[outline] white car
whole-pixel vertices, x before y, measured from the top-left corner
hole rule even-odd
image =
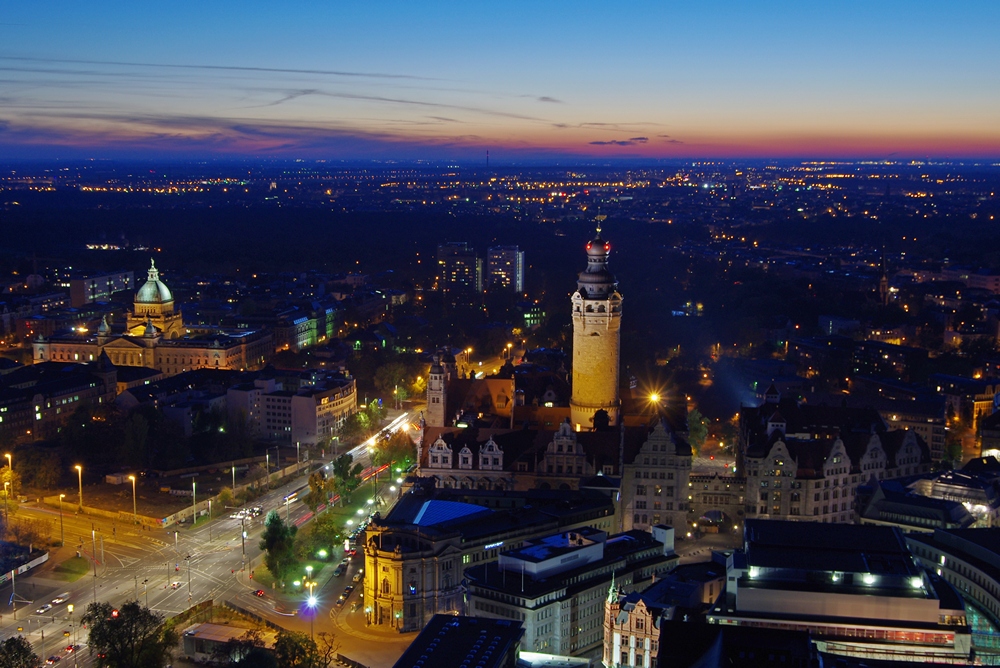
[[[36,614],[44,614],[50,610],[51,610],[53,606],[52,605],[47,603],[35,610]]]
[[[51,604],[56,605],[62,604],[67,601],[70,597],[70,592],[65,592],[60,594],[51,601]]]

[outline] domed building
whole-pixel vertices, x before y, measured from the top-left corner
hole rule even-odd
[[[159,335],[166,339],[177,339],[184,336],[185,331],[180,311],[175,309],[173,296],[170,290],[159,278],[159,273],[154,262],[151,258],[151,265],[148,271],[148,278],[135,295],[133,311],[127,317],[127,334],[134,336],[145,336],[148,324],[153,326]]]

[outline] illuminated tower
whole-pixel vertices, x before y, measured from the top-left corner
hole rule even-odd
[[[447,372],[438,355],[434,355],[428,378],[427,389],[427,403],[425,421],[428,426],[439,427],[445,426],[445,404],[447,384]]]
[[[597,235],[587,246],[588,265],[578,278],[578,288],[572,297],[573,345],[571,420],[576,430],[593,428],[594,413],[600,410],[606,411],[612,424],[618,423],[620,409],[619,392],[620,330],[622,298],[617,289],[617,281],[606,265],[611,246],[602,239],[599,227]]]

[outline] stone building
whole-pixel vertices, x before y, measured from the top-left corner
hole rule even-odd
[[[191,336],[187,335],[180,311],[175,309],[173,295],[161,280],[155,266],[151,266],[147,281],[136,293],[133,309],[128,315],[124,333],[114,333],[105,317],[95,333],[70,331],[55,334],[50,337],[39,336],[32,344],[34,362],[89,362],[97,360],[104,352],[114,365],[121,367],[144,367],[158,370],[169,376],[200,368],[228,370],[251,370],[263,367],[274,353],[273,336],[269,331],[213,331]]]
[[[605,411],[613,424],[618,423],[621,408],[619,394],[620,331],[622,311],[622,297],[617,290],[617,280],[608,268],[607,263],[611,245],[602,239],[599,233],[587,246],[588,265],[579,275],[576,292],[572,296],[573,345],[572,394],[570,405],[570,419],[576,430],[588,429],[595,426],[595,412]]]
[[[159,273],[155,266],[155,262],[151,260],[146,283],[137,291],[132,312],[128,314],[126,328],[128,334],[134,336],[144,336],[148,324],[151,324],[164,339],[178,339],[185,335],[181,312],[175,308],[174,298],[171,292],[159,278]]]
[[[575,530],[587,526],[606,532],[614,529],[614,504],[607,496],[592,492],[461,490],[436,488],[431,480],[416,479],[385,518],[375,517],[366,531],[364,597],[367,623],[404,632],[419,630],[437,613],[462,613],[464,606],[463,572],[466,568],[496,560],[501,551],[521,547],[528,539]]]
[[[746,518],[805,520],[832,523],[854,522],[856,488],[873,477],[879,480],[922,473],[930,470],[931,461],[928,446],[915,432],[908,430],[888,430],[878,412],[872,409],[809,405],[781,399],[777,393],[769,390],[762,406],[742,410],[738,468],[746,474]]]

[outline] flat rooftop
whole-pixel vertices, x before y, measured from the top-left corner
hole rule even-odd
[[[436,614],[428,623],[395,664],[393,668],[436,668],[465,666],[480,668],[492,668],[510,664],[509,657],[514,653],[524,632],[519,622],[475,617]]]

